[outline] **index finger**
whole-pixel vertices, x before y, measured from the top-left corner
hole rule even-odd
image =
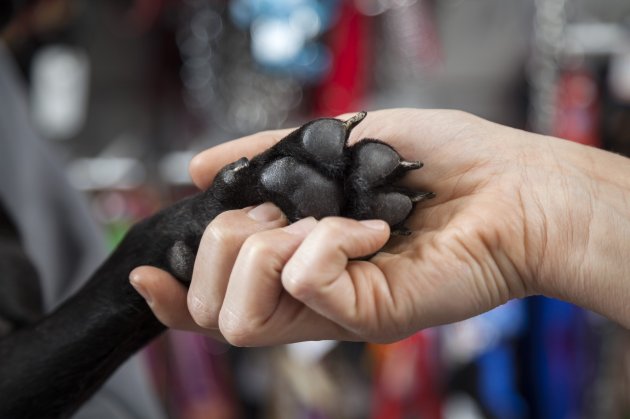
[[[189,167],[189,173],[194,183],[198,188],[203,189],[209,187],[218,171],[226,165],[243,157],[251,158],[277,143],[281,139],[294,129],[285,129],[261,132],[224,143],[208,149],[196,155],[191,161]]]

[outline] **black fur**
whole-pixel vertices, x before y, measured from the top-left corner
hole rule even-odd
[[[31,324],[40,318],[43,312],[43,305],[39,287],[39,281],[37,272],[23,248],[20,235],[13,221],[3,207],[0,206],[0,338],[15,330]]]
[[[407,171],[422,166],[416,162],[403,162],[390,146],[375,140],[365,140],[350,148],[345,146],[349,131],[366,116],[363,112],[345,123],[335,119],[320,119],[302,126],[273,147],[250,161],[241,159],[223,168],[207,191],[179,202],[134,226],[118,247],[77,294],[68,300],[54,312],[33,324],[15,331],[0,341],[0,418],[51,418],[68,417],[89,398],[124,360],[164,330],[144,301],[129,284],[128,273],[138,265],[153,265],[169,271],[186,285],[190,280],[194,259],[202,233],[209,222],[222,211],[273,201],[294,221],[307,216],[349,215],[358,218],[383,218],[395,227],[401,227],[419,196],[427,198],[433,194],[412,192],[390,185]]]

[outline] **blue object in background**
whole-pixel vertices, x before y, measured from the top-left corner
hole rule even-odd
[[[589,354],[589,325],[584,310],[567,303],[544,297],[534,297],[529,299],[531,318],[530,342],[528,346],[530,356],[529,363],[532,367],[529,372],[533,417],[544,419],[565,419],[584,417],[584,396],[589,380],[595,369]]]
[[[478,371],[478,385],[480,401],[496,418],[507,419],[522,419],[526,418],[529,410],[526,402],[518,389],[518,380],[516,356],[513,343],[502,342],[480,356],[477,361]]]
[[[236,26],[251,33],[251,50],[254,60],[265,70],[293,76],[304,82],[317,82],[325,76],[330,68],[331,62],[330,53],[325,45],[317,40],[334,23],[340,3],[338,0],[234,0],[229,3],[230,17]]]
[[[528,406],[519,389],[519,379],[516,341],[524,332],[527,322],[525,304],[523,300],[513,300],[480,316],[486,322],[495,330],[496,339],[494,344],[490,345],[476,358],[478,394],[479,401],[487,411],[497,418],[506,419],[523,419],[527,417],[529,411]]]

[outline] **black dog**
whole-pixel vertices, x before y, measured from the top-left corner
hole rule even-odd
[[[91,396],[121,363],[165,329],[154,316],[144,301],[128,283],[128,274],[138,265],[153,265],[167,270],[185,284],[190,281],[195,255],[204,229],[214,217],[224,211],[273,200],[292,221],[308,216],[318,217],[341,215],[360,219],[373,218],[385,219],[399,233],[406,233],[403,224],[415,203],[434,196],[428,192],[413,192],[393,185],[406,171],[421,168],[421,163],[403,161],[391,147],[377,140],[364,140],[352,147],[345,147],[351,129],[366,116],[363,112],[344,122],[334,119],[319,119],[302,126],[267,151],[250,160],[243,158],[223,168],[207,191],[179,202],[134,226],[118,247],[94,274],[82,289],[51,314],[10,334],[0,341],[0,418],[51,418],[68,417]]]

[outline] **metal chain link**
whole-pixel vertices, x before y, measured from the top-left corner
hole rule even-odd
[[[556,106],[556,88],[559,69],[559,63],[566,39],[567,18],[566,13],[568,0],[534,0],[535,9],[533,26],[534,30],[533,47],[529,73],[530,91],[531,95],[529,120],[531,129],[539,133],[548,134],[552,132]]]

